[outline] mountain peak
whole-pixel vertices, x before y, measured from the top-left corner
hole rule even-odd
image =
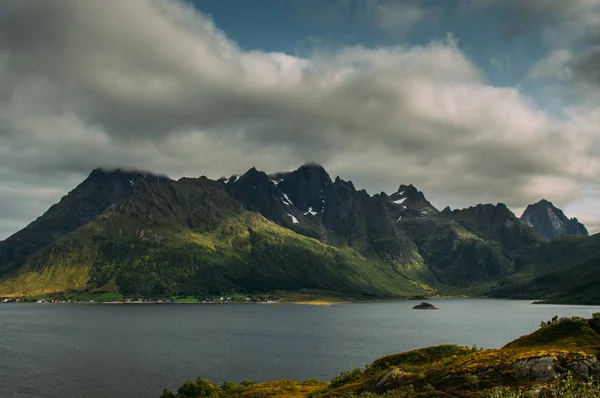
[[[165,180],[170,180],[170,178],[164,175],[160,175],[156,174],[146,171],[134,169],[112,168],[99,167],[92,170],[92,171],[88,176],[86,180],[93,181],[102,180],[107,178],[118,178],[130,181],[134,181],[140,178],[149,178]]]
[[[396,201],[401,200],[406,198],[413,203],[423,203],[427,201],[423,193],[417,189],[414,185],[410,184],[406,185],[405,184],[401,184],[398,189],[396,193],[392,194],[390,197],[391,200]]]
[[[589,234],[584,225],[579,222],[576,218],[570,219],[564,214],[562,210],[556,207],[549,200],[543,199],[536,203],[528,205],[521,217],[521,220],[529,225],[546,240],[551,240],[561,236],[573,235],[588,236]]]

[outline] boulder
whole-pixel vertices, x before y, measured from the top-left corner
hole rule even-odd
[[[600,361],[595,357],[588,358],[574,361],[567,363],[567,368],[572,372],[578,375],[583,376],[589,376],[593,375],[600,374]]]
[[[394,368],[383,376],[376,384],[375,387],[379,389],[380,388],[385,387],[391,383],[391,382],[396,381],[407,375],[405,372],[404,372],[399,368]]]
[[[517,369],[516,377],[535,381],[546,382],[556,379],[557,375],[556,374],[555,365],[558,359],[554,356],[546,356],[521,360],[514,363],[513,367]]]

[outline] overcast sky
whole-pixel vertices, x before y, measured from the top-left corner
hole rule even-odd
[[[577,216],[593,233],[600,230],[600,0],[407,0],[195,0],[3,0],[0,4],[0,240],[32,221],[98,167],[125,167],[164,173],[173,178],[204,175],[214,178],[242,173],[253,166],[268,172],[291,170],[308,161],[321,162],[333,177],[338,175],[373,193],[394,192],[401,183],[416,184],[437,207],[463,208],[480,203],[506,203],[518,216],[526,205],[544,198],[563,208],[570,217]]]

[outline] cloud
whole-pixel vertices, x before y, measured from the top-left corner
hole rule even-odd
[[[525,1],[519,0],[460,0],[458,8],[460,14],[466,15],[492,8],[500,10],[503,26],[502,35],[507,39],[511,39],[522,34],[541,31],[544,39],[552,45],[565,46],[589,36],[592,31],[596,31],[600,25],[600,0],[529,0]]]
[[[378,27],[390,35],[398,35],[402,36],[408,33],[414,27],[418,24],[434,16],[435,10],[421,7],[418,3],[413,3],[383,2],[377,5],[375,19]]]
[[[334,0],[325,2],[314,0],[291,0],[304,15],[324,21],[337,23],[351,27],[356,26],[374,28],[393,37],[403,37],[419,24],[435,22],[439,17],[442,10],[438,7],[425,7],[422,0],[406,0],[402,1],[392,0]]]
[[[593,85],[596,89],[600,87],[600,45],[598,45],[581,54],[575,62],[573,66],[573,72],[577,80],[582,83]]]
[[[549,79],[568,80],[572,77],[572,73],[569,67],[569,64],[572,60],[573,56],[569,50],[563,49],[551,51],[546,57],[539,60],[535,63],[529,72],[528,77],[536,79]]]
[[[35,217],[97,166],[145,169],[174,177],[206,175],[213,178],[243,172],[252,166],[271,172],[291,169],[311,159],[321,163],[333,174],[349,179],[372,192],[395,190],[400,183],[415,183],[439,206],[449,204],[456,208],[481,202],[503,202],[519,208],[545,197],[560,205],[578,196],[580,183],[598,178],[600,172],[593,149],[597,144],[598,109],[572,108],[561,121],[540,109],[517,88],[488,86],[484,73],[461,51],[459,43],[451,35],[423,46],[400,46],[375,48],[345,47],[329,52],[317,52],[303,59],[285,54],[241,51],[209,18],[186,3],[174,0],[54,0],[7,1],[0,4],[0,163],[0,189],[8,189],[20,181],[29,190],[17,190],[0,203],[0,220],[10,220],[10,229]],[[22,210],[15,218],[15,202]]]

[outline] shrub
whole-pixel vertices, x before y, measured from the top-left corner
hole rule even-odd
[[[359,379],[363,373],[360,368],[355,368],[354,370],[341,372],[340,375],[332,379],[331,383],[331,387],[335,388],[336,387],[355,381]]]
[[[547,321],[542,321],[540,324],[540,328],[542,328],[558,322],[559,319],[557,315],[555,315],[551,320]]]
[[[234,393],[242,391],[245,387],[239,383],[235,382],[224,382],[221,387],[222,391],[226,393]]]
[[[477,387],[479,383],[479,379],[476,375],[470,374],[466,374],[464,377],[464,385],[468,388],[473,388]]]
[[[596,378],[589,378],[586,380],[575,380],[570,372],[552,388],[548,388],[542,391],[538,396],[541,398],[596,398],[600,396],[600,381]],[[531,397],[531,393],[520,390],[516,390],[505,387],[496,387],[485,392],[483,396],[487,398],[522,398]]]
[[[221,389],[216,385],[208,380],[199,377],[196,381],[187,381],[178,389],[176,398],[188,398],[211,397],[217,397],[220,395]]]
[[[165,388],[159,398],[177,398],[177,396],[168,388]]]
[[[542,328],[553,324],[559,323],[576,322],[580,323],[583,322],[588,322],[585,318],[577,316],[567,317],[563,317],[559,318],[555,315],[551,320],[544,322],[543,320],[540,324],[541,329]]]
[[[551,398],[596,398],[600,396],[600,381],[595,378],[589,378],[584,381],[574,379],[571,373],[568,373],[564,379],[560,381],[556,388],[552,393]]]

